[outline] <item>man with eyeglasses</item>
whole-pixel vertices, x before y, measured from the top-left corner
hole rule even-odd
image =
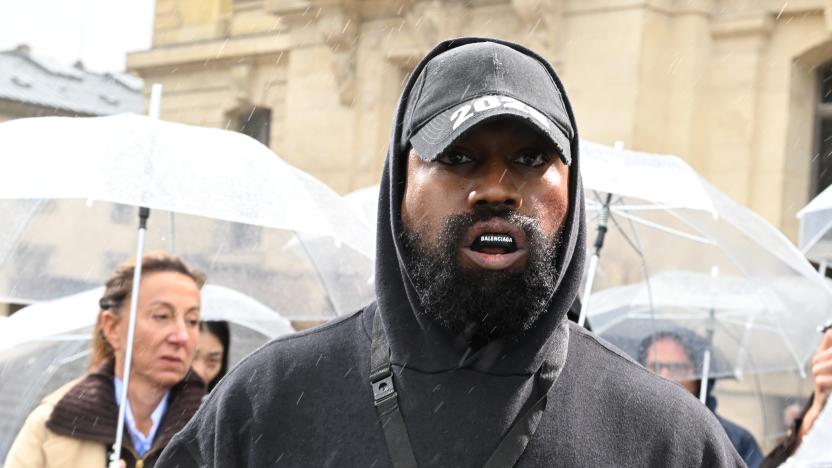
[[[707,340],[686,329],[678,328],[668,331],[662,331],[645,338],[639,346],[638,359],[641,364],[661,376],[677,383],[696,396],[700,395],[701,379],[702,359],[708,346]],[[716,399],[712,394],[715,380],[709,378],[705,403],[717,418],[725,430],[737,451],[750,468],[757,468],[763,460],[763,453],[750,432],[716,414]]]

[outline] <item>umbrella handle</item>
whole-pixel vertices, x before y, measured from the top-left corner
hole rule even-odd
[[[710,367],[711,355],[710,349],[706,349],[704,354],[703,361],[702,377],[701,379],[699,399],[704,404],[706,404],[707,395],[708,387],[708,379],[710,371]]]
[[[610,203],[612,194],[608,193],[600,212],[598,225],[596,231],[596,238],[593,246],[595,250],[595,255],[600,256],[600,251],[604,244],[605,236],[608,230],[608,223],[610,215]]]
[[[590,260],[580,313],[579,314],[578,325],[583,327],[588,313],[591,293],[594,282],[601,250],[604,244],[605,236],[608,230],[608,225],[610,214],[610,205],[612,194],[608,193],[605,201],[601,208],[598,225],[596,229],[596,238],[593,246],[594,252]]]
[[[590,259],[586,283],[581,304],[581,308],[577,324],[581,327],[584,327],[589,307],[590,296],[592,291],[599,258],[599,254],[595,252]]]

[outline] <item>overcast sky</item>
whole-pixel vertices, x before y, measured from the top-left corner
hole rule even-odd
[[[150,48],[152,34],[155,0],[0,0],[0,50],[12,49],[22,43],[30,45],[34,54],[46,56],[70,65],[80,58],[87,69],[98,71],[124,71],[126,54],[130,51],[145,50]]]

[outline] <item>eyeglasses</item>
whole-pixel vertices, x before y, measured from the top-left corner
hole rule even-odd
[[[644,365],[649,369],[658,374],[663,374],[663,371],[668,376],[673,379],[690,377],[693,371],[693,367],[691,364],[683,362],[651,362]]]

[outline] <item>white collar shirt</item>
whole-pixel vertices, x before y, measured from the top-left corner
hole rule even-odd
[[[125,416],[126,423],[133,447],[136,451],[139,457],[143,457],[150,449],[163,416],[167,410],[169,391],[164,394],[164,395],[158,406],[151,414],[152,427],[147,435],[143,434],[136,426],[129,400],[126,401],[127,405]],[[118,407],[123,383],[117,376],[114,376],[114,382],[116,402]]]

